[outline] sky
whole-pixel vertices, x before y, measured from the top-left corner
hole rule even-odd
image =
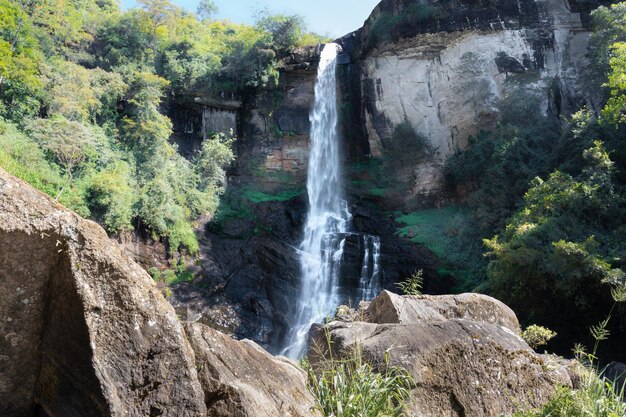
[[[254,23],[254,16],[256,11],[266,8],[273,13],[298,14],[304,17],[309,30],[334,38],[342,36],[361,27],[363,23],[380,0],[214,0],[219,9],[219,13],[216,17],[220,19],[228,19],[236,23]],[[172,0],[172,2],[190,11],[195,11],[199,0]],[[135,6],[135,0],[121,0],[124,9]]]

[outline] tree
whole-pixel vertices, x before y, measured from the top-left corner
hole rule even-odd
[[[44,68],[44,78],[47,84],[48,96],[47,104],[49,113],[63,116],[68,119],[84,123],[95,123],[99,117],[105,113],[109,115],[109,122],[113,122],[111,114],[127,87],[119,74],[106,72],[99,68],[89,69],[77,64],[53,57]]]
[[[587,82],[590,91],[602,90],[601,88],[606,81],[610,68],[611,51],[612,45],[618,42],[626,42],[626,27],[623,23],[626,19],[626,3],[617,3],[607,7],[601,6],[592,13],[594,30],[590,39],[589,58],[590,64],[586,70],[585,78]],[[600,97],[601,100],[607,97]]]
[[[88,127],[80,123],[68,120],[61,116],[57,116],[49,119],[38,119],[31,121],[27,124],[27,131],[54,160],[57,163],[63,168],[66,176],[66,184],[55,197],[57,200],[67,186],[71,186],[77,171],[83,168],[84,164],[91,159],[95,159],[95,145],[93,135]]]
[[[25,2],[17,4],[7,0],[0,0],[0,116],[13,120],[21,121],[24,117],[34,114],[39,106],[39,97],[41,89],[41,83],[39,79],[39,65],[42,59],[42,55],[38,49],[38,44],[33,32],[33,26],[27,14],[30,3]]]
[[[144,10],[134,9],[118,17],[113,17],[101,28],[97,31],[94,41],[91,45],[91,51],[97,58],[98,65],[107,70],[129,67],[128,73],[138,70],[151,71],[154,65],[158,40],[150,15]]]
[[[201,20],[206,20],[210,19],[215,15],[216,15],[218,11],[218,7],[216,5],[213,0],[201,0],[197,8],[197,14]]]
[[[133,207],[137,200],[136,185],[132,173],[131,166],[126,161],[120,160],[116,160],[104,169],[94,174],[90,180],[89,190],[90,198],[90,204],[92,208],[92,214],[100,218],[108,230],[112,232],[116,232],[132,229],[131,220],[133,216]]]
[[[610,59],[610,71],[608,77],[608,81],[605,85],[610,88],[610,96],[602,112],[603,117],[613,124],[622,124],[626,122],[626,42],[617,42],[611,46],[612,55]]]
[[[224,192],[226,185],[226,174],[225,167],[229,165],[235,158],[232,147],[235,140],[232,135],[216,134],[203,142],[201,151],[199,152],[194,161],[194,166],[199,179],[198,189],[204,194],[204,202],[199,214],[205,214],[212,213],[217,209],[219,201],[218,198]]]
[[[164,88],[169,84],[167,80],[150,73],[136,72],[130,86],[126,109],[121,124],[122,137],[128,147],[134,152],[138,162],[142,164],[147,162],[157,154],[167,142],[171,134],[172,124],[169,118],[159,112],[159,107]]]
[[[263,10],[258,15],[256,19],[256,24],[258,28],[267,32],[271,35],[272,39],[270,47],[280,54],[284,54],[289,53],[292,49],[300,44],[300,40],[306,31],[303,17],[298,15],[270,14],[269,10]]]
[[[143,9],[147,11],[152,21],[156,27],[167,24],[180,17],[181,12],[179,8],[167,0],[138,0],[137,2],[141,5]]]
[[[527,322],[538,322],[556,330],[565,338],[561,340],[572,344],[572,339],[579,341],[585,336],[586,328],[605,317],[611,296],[609,283],[624,281],[626,275],[620,267],[626,233],[626,224],[620,210],[625,201],[616,193],[613,181],[613,164],[601,143],[597,142],[584,152],[585,169],[576,177],[556,171],[544,181],[536,177],[526,195],[522,206],[513,217],[503,233],[485,241],[492,259],[489,265],[490,284],[494,295],[506,302]],[[580,324],[571,327],[572,321]]]

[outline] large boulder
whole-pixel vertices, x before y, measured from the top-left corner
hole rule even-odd
[[[536,354],[517,334],[517,320],[509,315],[509,310],[488,297],[449,296],[441,297],[401,297],[388,293],[384,293],[372,302],[369,309],[375,314],[363,314],[369,322],[346,322],[336,321],[323,326],[313,326],[310,336],[310,360],[314,367],[328,358],[330,348],[335,358],[350,357],[358,346],[363,356],[379,370],[386,369],[388,356],[389,364],[405,368],[414,380],[408,414],[415,417],[455,416],[476,417],[510,415],[517,410],[537,407],[547,402],[558,385],[573,386],[567,366],[555,358]],[[395,315],[401,319],[393,322],[389,319]],[[384,323],[370,322],[382,318]],[[509,317],[497,318],[498,313]],[[387,306],[388,311],[382,311],[382,306]]]
[[[4,295],[0,308],[0,416],[30,416],[36,408],[51,416],[206,416],[204,398],[197,376],[193,353],[173,309],[164,299],[146,272],[128,258],[97,224],[82,218],[0,169],[0,293]]]
[[[230,343],[227,338],[197,324],[190,327],[195,354],[173,309],[165,300],[148,274],[128,257],[96,223],[82,219],[56,202],[0,169],[0,293],[3,297],[0,303],[0,415],[4,417],[47,416],[77,417],[138,416],[206,417],[206,403],[213,404],[216,397],[232,395],[232,401],[240,401],[242,405],[234,415],[272,415],[279,401],[295,416],[311,415],[306,407],[312,401],[306,394],[304,379],[292,365],[275,360],[258,348],[247,343]],[[248,399],[262,398],[268,386],[276,390],[276,399],[258,403]],[[207,376],[208,369],[216,369],[219,386],[213,385]],[[227,350],[231,355],[214,354],[215,350]]]
[[[369,306],[367,313],[370,321],[374,323],[410,323],[418,321],[443,321],[454,318],[495,324],[505,327],[518,334],[520,333],[520,325],[514,312],[502,302],[486,295],[471,293],[456,295],[450,295],[432,296],[428,295],[410,296],[401,296],[388,291],[383,291]]]
[[[186,326],[190,341],[196,353],[196,361],[200,380],[205,390],[205,398],[208,415],[215,417],[273,417],[277,416],[296,417],[310,415],[315,401],[306,388],[306,373],[292,362],[284,358],[270,356],[257,344],[248,340],[237,341],[219,332],[201,324],[194,323]]]

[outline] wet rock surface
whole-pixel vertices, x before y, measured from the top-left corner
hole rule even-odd
[[[201,276],[191,283],[182,283],[173,287],[170,301],[181,315],[215,327],[240,339],[251,339],[273,353],[279,353],[296,312],[295,302],[300,290],[300,263],[298,251],[306,208],[304,195],[284,202],[255,203],[254,218],[238,218],[227,221],[219,231],[212,228],[204,229],[200,240]],[[363,235],[359,229],[381,237],[381,258],[382,288],[393,289],[396,282],[407,278],[420,269],[426,270],[425,288],[434,293],[446,292],[450,286],[437,277],[438,262],[428,250],[394,234],[393,221],[355,207],[354,230],[346,239],[339,292],[342,303],[356,305],[359,300],[359,283],[363,260]]]
[[[384,300],[375,299],[370,305],[367,313],[356,316],[368,321],[333,322],[323,326],[313,326],[310,333],[309,359],[314,367],[322,364],[329,354],[327,338],[331,340],[334,358],[350,357],[358,344],[364,357],[382,370],[387,366],[385,357],[388,352],[389,364],[406,368],[414,379],[408,416],[491,416],[510,415],[515,411],[539,406],[547,402],[558,385],[572,386],[572,377],[567,363],[548,356],[538,355],[513,331],[506,326],[515,325],[516,321],[502,304],[485,296],[468,302],[465,296],[449,297],[393,297],[383,294]],[[411,311],[400,323],[380,323],[395,315],[398,310]],[[497,314],[503,314],[503,320],[495,319]],[[438,311],[434,315],[433,305]]]

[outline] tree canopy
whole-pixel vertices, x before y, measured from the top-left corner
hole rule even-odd
[[[195,157],[186,160],[170,142],[172,123],[164,109],[174,106],[187,95],[244,95],[255,89],[270,88],[277,83],[277,63],[282,52],[318,37],[307,33],[300,17],[291,15],[287,21],[296,24],[284,36],[273,22],[284,22],[284,16],[264,15],[264,23],[255,26],[241,25],[214,19],[217,9],[213,0],[202,0],[195,15],[183,10],[167,0],[138,0],[138,7],[122,12],[114,0],[0,0],[0,144],[0,166],[25,179],[84,216],[90,216],[112,232],[145,228],[156,238],[166,240],[172,253],[180,250],[197,251],[197,243],[192,224],[199,215],[214,213],[225,186],[225,169],[233,160],[233,138],[221,135],[208,139]]]

